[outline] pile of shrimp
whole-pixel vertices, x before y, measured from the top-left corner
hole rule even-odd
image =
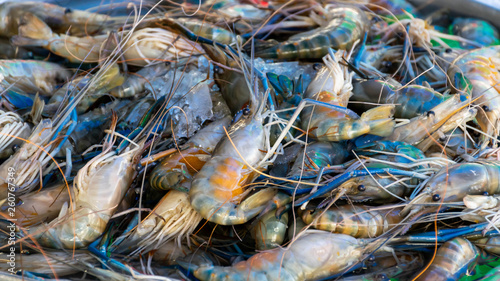
[[[138,1],[70,1],[64,6],[48,2],[6,1],[0,3],[0,168],[1,280],[468,280],[496,280],[500,270],[500,50],[499,23],[461,15],[439,6],[414,6],[404,0],[315,1],[250,0],[215,1]],[[473,2],[462,10],[487,7]]]

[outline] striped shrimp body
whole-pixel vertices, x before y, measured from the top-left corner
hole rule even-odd
[[[438,281],[457,280],[472,270],[476,264],[480,256],[480,252],[477,247],[473,245],[470,241],[462,238],[456,238],[445,243],[439,248],[431,265],[421,274],[413,280],[420,281],[428,280],[429,281]]]
[[[141,150],[143,142],[134,148],[118,154],[111,150],[110,143],[106,143],[107,149],[87,163],[84,167],[79,170],[74,182],[74,196],[72,204],[62,208],[58,218],[49,223],[30,229],[30,233],[43,245],[55,248],[65,248],[69,249],[86,247],[103,233],[108,222],[115,211],[133,180],[135,173],[135,165],[133,160]]]
[[[277,248],[256,254],[246,261],[242,261],[229,267],[214,266],[210,264],[204,264],[195,268],[193,272],[196,278],[203,280],[246,280],[250,281],[273,280],[293,281],[297,280],[315,280],[327,277],[342,272],[362,259],[365,249],[363,243],[359,240],[350,236],[342,234],[335,234],[323,231],[309,230],[300,234],[298,238],[287,248]]]
[[[471,99],[477,99],[474,103],[479,104],[481,108],[478,112],[477,120],[483,132],[490,136],[494,137],[500,134],[500,87],[497,82],[500,81],[500,46],[492,46],[471,51],[463,54],[456,58],[448,70],[448,74],[456,88],[460,91],[471,91]],[[487,145],[488,141],[483,140],[484,145]]]
[[[9,89],[18,90],[29,94],[39,93],[43,95],[49,96],[53,94],[57,85],[63,83],[71,77],[70,71],[57,64],[49,62],[25,60],[0,60],[0,81],[3,88],[13,87]]]
[[[270,58],[291,60],[320,58],[328,54],[329,47],[338,50],[342,49],[346,50],[350,49],[357,40],[361,39],[368,29],[368,21],[364,12],[354,7],[333,7],[324,11],[324,15],[328,15],[329,21],[326,25],[310,31],[292,36],[288,40],[270,48],[259,51],[254,55],[264,58]]]
[[[236,38],[234,34],[230,31],[205,21],[201,21],[193,18],[178,18],[174,20],[167,18],[165,18],[160,21],[161,25],[164,21],[167,26],[176,28],[180,25],[190,30],[194,35],[198,36],[226,45],[232,44],[236,42]]]
[[[443,168],[430,179],[425,185],[424,190],[408,204],[402,212],[404,214],[411,210],[412,214],[425,210],[426,213],[434,212],[437,207],[426,207],[425,204],[440,202],[448,203],[449,202],[459,202],[463,200],[466,195],[483,195],[486,193],[491,195],[500,193],[500,164],[496,161],[479,161],[472,163],[464,163],[456,164],[452,166]]]
[[[186,144],[187,148],[176,152],[168,156],[159,163],[152,171],[149,180],[152,187],[158,190],[176,189],[184,192],[188,192],[190,183],[192,178],[197,171],[201,170],[204,165],[209,158],[216,145],[225,134],[223,128],[229,126],[230,122],[230,117],[225,117],[206,126],[193,136]]]
[[[372,134],[382,136],[387,136],[391,134],[395,126],[395,122],[392,118],[394,111],[394,106],[390,105],[376,107],[362,114],[361,118],[355,119],[342,112],[337,111],[327,107],[314,105],[314,106],[305,107],[301,114],[302,129],[306,130],[310,136],[321,141],[337,141],[351,139],[364,134]],[[342,67],[339,63],[342,59],[344,52],[338,51],[334,55],[330,54],[323,58],[325,65],[317,74],[305,91],[304,98],[308,98],[322,102],[345,107],[347,104],[352,93],[352,86],[351,82],[353,73],[349,73],[346,67]]]
[[[314,228],[331,232],[349,235],[356,238],[372,238],[380,236],[395,226],[402,221],[403,217],[399,216],[400,208],[384,206],[382,210],[375,207],[360,205],[343,205],[345,206],[333,207],[327,210],[305,211],[302,215],[302,220],[307,224],[311,224]]]

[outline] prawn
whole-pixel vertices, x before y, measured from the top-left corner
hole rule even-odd
[[[310,136],[321,141],[337,141],[351,139],[364,134],[372,134],[382,136],[389,136],[392,132],[396,123],[392,118],[394,111],[394,105],[387,105],[374,108],[362,114],[359,119],[355,119],[342,112],[323,106],[319,106],[305,107],[301,113],[301,118],[302,128],[307,131]],[[339,63],[345,53],[340,51],[335,53],[332,52],[323,58],[325,65],[317,74],[313,81],[308,86],[304,94],[304,98],[312,99],[322,103],[326,103],[345,107],[352,93],[352,86],[351,81],[354,73],[349,73],[346,67],[342,67]]]
[[[362,39],[368,27],[368,21],[366,16],[363,11],[355,7],[341,6],[328,6],[321,12],[328,17],[325,25],[319,28],[306,32],[297,34],[291,37],[286,41],[278,44],[272,47],[260,50],[256,50],[255,55],[264,58],[284,59],[291,60],[320,58],[328,54],[330,48],[337,50],[347,50],[351,48],[356,41]]]

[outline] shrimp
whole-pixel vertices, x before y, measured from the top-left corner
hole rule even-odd
[[[26,23],[19,28],[19,35],[14,36],[11,40],[14,45],[21,46],[40,46],[72,62],[84,62],[89,63],[102,61],[100,56],[104,49],[104,45],[110,36],[106,35],[86,36],[80,37],[54,33],[48,25],[33,15],[26,15]],[[202,54],[203,50],[199,44],[188,40],[179,35],[161,28],[143,28],[132,32],[120,46],[123,51],[123,57],[127,63],[131,65],[144,66],[160,61],[171,60],[176,60],[182,57],[188,57],[194,54]]]
[[[477,120],[481,129],[486,135],[482,135],[482,139],[483,149],[489,142],[485,136],[490,136],[493,138],[492,142],[495,142],[494,138],[500,134],[500,87],[497,82],[500,81],[500,46],[493,46],[470,51],[463,54],[456,58],[448,70],[448,74],[458,91],[465,91],[470,93],[472,99],[477,99],[476,103],[483,109],[479,110]]]
[[[412,118],[409,123],[395,129],[392,135],[386,138],[395,141],[403,141],[411,145],[415,145],[421,142],[429,135],[444,133],[446,133],[454,129],[459,125],[471,120],[475,117],[477,110],[474,108],[467,107],[469,103],[468,101],[460,102],[460,95],[454,95],[436,106],[430,111],[417,117]]]
[[[370,251],[362,241],[348,235],[331,233],[323,231],[313,230],[308,230],[300,234],[295,241],[286,248],[277,248],[256,254],[246,261],[242,261],[229,267],[215,266],[211,264],[204,264],[194,267],[193,273],[195,277],[201,280],[247,280],[251,281],[258,280],[317,280],[340,273],[353,266],[363,258],[364,254]]]
[[[401,213],[406,214],[410,211],[413,213],[418,213],[422,211],[426,213],[431,213],[440,208],[437,206],[426,206],[426,204],[438,202],[446,203],[453,202],[462,201],[466,195],[483,195],[486,193],[491,195],[500,193],[500,164],[495,161],[479,161],[472,163],[462,163],[453,165],[449,167],[444,167],[427,181],[422,192],[411,201]]]
[[[58,129],[63,127],[66,123],[64,119],[54,123],[49,119],[43,119],[35,128],[28,139],[29,143],[23,143],[21,147],[6,161],[0,165],[0,200],[7,198],[8,192],[14,192],[19,195],[30,192],[37,184],[40,176],[40,171],[47,166],[51,160],[52,155],[54,155],[60,150],[61,146],[60,142],[51,141],[57,137]],[[7,181],[8,175],[14,171],[17,175],[14,182]],[[73,118],[71,126],[77,121]],[[44,151],[39,148],[44,146]]]
[[[129,255],[142,252],[146,252],[163,247],[163,245],[171,240],[175,241],[180,250],[182,247],[181,243],[184,238],[189,242],[189,237],[203,218],[191,207],[187,194],[176,190],[171,190],[163,197],[153,210],[138,226],[128,233],[125,234],[126,238],[118,247],[117,251],[121,252],[126,249],[128,252],[131,248],[135,248]]]
[[[322,13],[328,17],[328,22],[323,26],[307,32],[297,34],[291,37],[286,41],[269,48],[261,50],[256,50],[255,55],[264,58],[287,59],[287,60],[306,59],[320,58],[328,54],[329,48],[347,50],[351,48],[356,40],[361,40],[368,28],[368,21],[364,12],[354,7],[327,7]]]
[[[108,222],[131,184],[135,174],[135,165],[134,160],[141,151],[145,141],[141,141],[133,150],[128,148],[120,154],[112,149],[112,142],[107,141],[101,154],[95,157],[79,170],[74,180],[74,193],[72,209],[66,206],[61,209],[59,217],[49,223],[43,224],[35,228],[30,228],[29,232],[43,245],[54,248],[64,248],[69,249],[86,247],[103,233]],[[116,124],[116,118],[113,123]]]
[[[398,182],[395,178],[378,175],[373,175],[373,178],[369,176],[356,177],[349,180],[339,186],[336,190],[336,196],[343,199],[347,199],[353,202],[361,202],[384,203],[397,201],[405,196],[409,194],[409,188],[407,184]],[[366,168],[376,168],[380,166],[373,166],[366,164]]]
[[[13,112],[7,112],[0,110],[0,158],[7,158],[13,154],[24,142],[20,139],[25,139],[29,137],[31,133],[31,126],[25,122],[23,120],[17,113]]]
[[[253,173],[249,166],[255,166],[262,160],[265,136],[260,110],[251,112],[248,116],[244,116],[230,127],[229,137],[224,137],[219,143],[213,153],[211,159],[207,161],[201,170],[194,176],[189,194],[193,208],[207,220],[224,225],[243,224],[263,210],[265,204],[272,199],[276,192],[271,189],[264,189],[243,200],[244,192],[244,185],[253,179]],[[240,158],[239,153],[244,152],[244,163]]]
[[[310,136],[321,141],[337,141],[351,139],[364,134],[372,134],[382,136],[389,136],[392,132],[396,122],[391,118],[394,112],[394,106],[388,105],[374,108],[362,114],[359,119],[355,119],[342,112],[323,106],[306,107],[301,113],[301,120],[302,128],[308,132]],[[304,97],[316,100],[323,103],[327,103],[345,107],[352,93],[352,86],[351,82],[353,73],[349,73],[346,67],[341,67],[340,62],[344,53],[340,51],[333,54],[329,54],[323,58],[325,65],[317,74],[313,81],[310,83],[305,92]]]
[[[174,189],[185,192],[189,192],[189,187],[192,178],[197,171],[201,170],[203,166],[209,158],[213,150],[224,134],[223,128],[229,126],[230,121],[230,117],[225,117],[206,126],[193,136],[189,140],[181,151],[171,154],[161,161],[152,171],[149,180],[152,188],[159,190],[165,190]]]
[[[433,261],[430,266],[426,270],[414,277],[414,280],[419,281],[430,280],[434,281],[449,280],[457,280],[472,270],[479,258],[480,252],[470,241],[462,238],[456,238],[445,243],[439,248]]]
[[[41,61],[23,60],[0,60],[0,82],[3,88],[8,88],[14,91],[19,91],[30,94],[39,93],[46,96],[51,96],[54,92],[57,86],[68,80],[71,76],[71,72],[59,65],[54,63]]]
[[[274,248],[279,246],[283,243],[288,225],[288,213],[283,214],[281,217],[277,217],[274,210],[267,213],[260,218],[256,221],[256,225],[251,229],[251,234],[255,241],[255,248],[258,250],[265,250]]]
[[[253,169],[263,168],[259,165],[265,165],[264,150],[266,146],[266,132],[263,123],[265,117],[263,113],[265,104],[265,95],[259,97],[249,88],[250,109],[244,111],[241,117],[230,127],[228,135],[219,142],[211,157],[199,172],[194,176],[189,193],[191,200],[191,206],[207,220],[223,225],[229,225],[242,224],[260,213],[277,192],[270,188],[263,189],[243,200],[246,194],[245,185],[251,182],[254,178]]]
[[[42,21],[48,24],[59,33],[66,33],[69,29],[72,34],[78,33],[82,34],[87,33],[94,33],[101,30],[116,28],[125,23],[126,18],[112,17],[106,15],[71,9],[48,3],[38,2],[30,2],[8,1],[0,4],[0,16],[3,20],[0,24],[0,36],[11,37],[18,34],[18,29],[23,23],[24,16],[28,15],[36,16]]]
[[[419,85],[410,85],[403,87],[397,81],[386,82],[379,80],[367,80],[353,83],[353,95],[351,100],[360,102],[390,104],[395,104],[395,110],[394,117],[410,119],[429,111],[440,103],[444,101],[443,95],[435,91],[431,88]],[[352,108],[356,110],[365,111],[374,106],[361,103],[352,103]]]
[[[402,208],[398,207],[384,206],[378,210],[376,207],[361,205],[344,205],[346,206],[332,207],[326,211],[321,210],[311,211],[307,210],[302,213],[302,220],[307,224],[312,224],[312,227],[322,230],[349,235],[356,238],[375,238],[385,233],[400,223],[403,218],[399,214]]]
[[[416,178],[410,178],[404,181],[404,178],[399,178],[393,175],[389,177],[376,174],[371,176],[365,176],[353,178],[340,185],[335,191],[337,193],[336,197],[347,199],[354,202],[366,202],[381,203],[392,202],[400,200],[410,193],[410,186],[419,184]],[[356,154],[363,156],[371,156],[368,162],[364,163],[363,168],[390,168],[396,166],[404,166],[408,163],[409,169],[425,167],[425,165],[418,165],[417,162],[421,160],[425,160],[425,156],[422,151],[415,147],[402,142],[384,141],[379,141],[374,143],[362,146],[356,147]]]
[[[11,39],[12,44],[18,46],[40,46],[58,55],[67,59],[71,62],[80,62],[85,61],[86,63],[99,62],[101,47],[107,39],[108,35],[87,36],[81,37],[54,33],[48,25],[37,17],[32,14],[26,14],[24,17],[25,24],[19,27],[19,35],[15,35]]]

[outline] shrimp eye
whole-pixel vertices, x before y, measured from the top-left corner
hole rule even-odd
[[[381,64],[383,67],[391,67],[392,66],[392,62],[388,61],[382,61]]]
[[[385,274],[377,274],[375,278],[377,280],[383,281],[385,280],[389,280],[388,276]]]
[[[432,200],[435,201],[439,201],[441,198],[439,194],[435,194],[432,196]]]
[[[429,116],[431,115],[435,116],[435,112],[433,111],[428,111],[426,114],[427,117],[431,117]]]
[[[219,66],[215,65],[214,68],[214,72],[218,74],[223,74],[224,72],[224,70]]]
[[[489,194],[486,190],[484,193],[483,191],[483,196],[488,196]]]
[[[320,63],[314,63],[313,65],[313,69],[317,71],[318,71],[322,68],[322,64]]]
[[[488,106],[484,105],[483,104],[482,108],[485,112],[489,112],[490,110]]]
[[[439,141],[443,142],[446,141],[447,137],[445,136],[441,136],[439,139]]]
[[[448,48],[444,51],[447,53],[451,53],[453,50],[450,48]]]
[[[371,254],[368,258],[368,261],[372,262],[375,261],[375,257],[372,255]]]
[[[250,109],[248,108],[244,108],[242,112],[242,114],[246,116],[250,115]]]
[[[70,8],[66,8],[64,12],[64,14],[68,14],[73,12],[72,11]]]
[[[12,146],[12,150],[15,152],[19,150],[20,148],[20,146],[16,144]]]
[[[139,171],[144,168],[143,167],[140,163],[138,164],[137,164],[135,168],[137,172],[138,171]]]
[[[359,191],[365,191],[366,189],[367,188],[363,185],[358,185],[358,187],[357,187]]]

